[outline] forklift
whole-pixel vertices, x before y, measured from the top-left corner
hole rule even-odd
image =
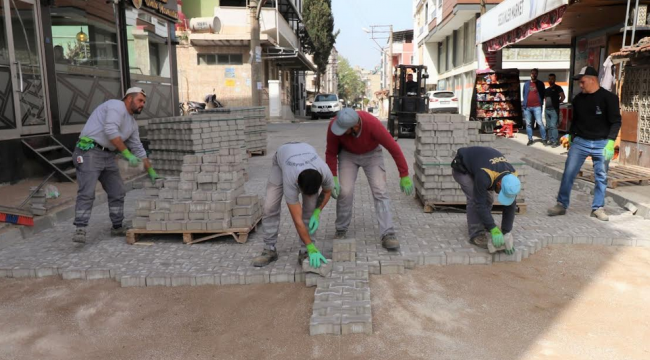
[[[415,137],[415,130],[417,122],[416,115],[419,114],[428,113],[429,101],[426,91],[426,79],[428,78],[427,67],[422,65],[399,65],[395,67],[394,78],[396,79],[392,93],[389,97],[389,107],[388,130],[392,136],[396,139],[404,137]],[[407,82],[407,76],[413,74],[413,82]]]

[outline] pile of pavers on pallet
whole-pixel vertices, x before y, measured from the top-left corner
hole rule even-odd
[[[218,153],[222,149],[236,150],[242,157],[242,163],[247,164],[248,159],[246,151],[246,120],[240,115],[223,112],[221,113],[211,113],[186,117],[176,117],[155,119],[149,120],[147,127],[147,137],[149,141],[149,148],[152,153],[150,157],[154,163],[157,171],[162,175],[178,176],[182,170],[184,155]]]
[[[221,231],[233,228],[250,228],[261,216],[261,201],[257,195],[244,195],[244,160],[248,155],[242,155],[240,148],[222,148],[219,153],[199,155],[184,155],[180,177],[169,177],[154,184],[145,181],[145,198],[137,201],[136,217],[133,221],[133,228],[162,231]]]
[[[236,108],[228,108],[231,114],[234,114],[243,117],[245,124],[245,134],[246,150],[250,153],[258,154],[257,153],[265,154],[267,150],[267,124],[265,107],[238,107]]]
[[[446,114],[417,114],[415,162],[414,166],[415,172],[415,182],[416,194],[423,203],[465,203],[466,198],[459,185],[453,178],[452,174],[451,163],[459,148],[473,146],[491,147],[496,148],[496,136],[492,134],[480,134],[481,121],[467,121],[464,115]],[[523,202],[526,172],[521,165],[514,163],[515,168],[521,181],[522,190],[517,199],[518,202]],[[497,148],[507,157],[506,149]]]

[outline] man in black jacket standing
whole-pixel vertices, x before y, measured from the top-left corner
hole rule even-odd
[[[598,80],[598,73],[593,67],[585,66],[573,79],[579,81],[582,92],[573,99],[573,118],[569,134],[569,140],[571,144],[557,199],[557,204],[548,210],[548,216],[564,215],[569,205],[570,195],[574,180],[588,156],[592,158],[594,167],[595,185],[591,216],[603,221],[609,221],[608,216],[604,210],[605,195],[607,184],[607,173],[609,161],[614,157],[614,144],[621,126],[621,118],[618,97],[612,93],[600,87]]]

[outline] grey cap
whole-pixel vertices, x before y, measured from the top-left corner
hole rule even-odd
[[[358,123],[360,118],[357,112],[350,108],[344,108],[339,111],[338,114],[331,127],[331,130],[335,135],[340,136],[344,134],[349,129],[354,126]]]

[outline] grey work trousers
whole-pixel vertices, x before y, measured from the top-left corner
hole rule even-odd
[[[112,223],[114,227],[122,226],[124,218],[124,201],[125,195],[124,184],[117,165],[114,153],[95,148],[85,151],[75,147],[73,154],[73,162],[76,169],[78,188],[75,210],[75,215],[74,224],[78,227],[84,227],[88,226],[94,202],[96,185],[99,180],[108,197],[109,215]],[[83,157],[83,163],[78,163],[78,157]]]
[[[265,249],[270,250],[274,250],[277,243],[278,236],[281,218],[281,209],[283,194],[283,180],[282,171],[277,162],[277,152],[274,157],[269,179],[268,179],[262,220]],[[316,207],[318,194],[306,196],[302,193],[302,221],[308,229],[310,219]],[[301,240],[301,253],[306,251],[305,244]]]
[[[470,239],[483,234],[487,230],[480,218],[476,210],[476,205],[474,195],[474,178],[470,175],[459,172],[454,169],[452,173],[453,177],[460,186],[466,197],[467,204],[466,207],[467,214],[468,232]],[[488,208],[491,209],[494,201],[492,192],[489,192],[487,200],[488,202]]]
[[[341,189],[337,202],[337,216],[335,224],[337,231],[347,231],[351,221],[353,206],[354,188],[360,166],[363,169],[369,183],[374,200],[374,205],[376,214],[379,224],[381,237],[394,233],[394,229],[386,183],[386,174],[383,156],[383,152],[381,146],[367,153],[361,154],[354,154],[342,149],[338,155],[339,170],[338,171],[339,181]]]

